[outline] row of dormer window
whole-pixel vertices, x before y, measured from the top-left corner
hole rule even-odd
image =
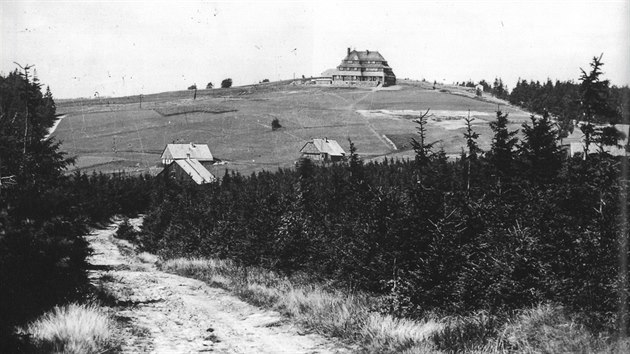
[[[348,67],[340,67],[339,70],[346,71],[371,71],[376,72],[383,71],[383,69],[381,68],[366,68]]]
[[[387,62],[383,61],[367,61],[349,60],[344,60],[343,62],[347,64],[380,64],[387,65]]]

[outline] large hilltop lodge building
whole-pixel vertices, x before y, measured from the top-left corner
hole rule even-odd
[[[332,85],[379,86],[390,86],[396,84],[396,77],[392,69],[388,64],[384,57],[377,51],[358,51],[348,48],[346,57],[332,74]]]

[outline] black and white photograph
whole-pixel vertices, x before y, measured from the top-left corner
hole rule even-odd
[[[59,353],[80,354],[133,353],[321,354],[336,353],[630,353],[630,305],[628,196],[630,144],[630,0],[416,0],[299,0],[169,1],[127,0],[6,0],[0,2],[0,353]]]

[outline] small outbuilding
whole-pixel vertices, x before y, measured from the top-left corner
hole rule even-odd
[[[339,144],[334,140],[325,138],[323,139],[314,139],[306,143],[300,150],[300,152],[304,158],[309,158],[316,161],[339,161],[344,159],[346,154]]]

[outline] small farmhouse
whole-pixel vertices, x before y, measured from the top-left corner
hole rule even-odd
[[[167,178],[174,178],[184,180],[191,180],[197,184],[201,184],[210,183],[216,181],[216,177],[210,173],[204,165],[212,164],[214,159],[207,145],[190,143],[191,144],[168,144],[164,150],[161,157],[161,161],[164,166],[164,170],[158,175]]]
[[[306,143],[300,150],[302,157],[311,159],[317,161],[339,161],[344,159],[346,154],[337,141],[326,138],[322,139],[314,139]]]
[[[207,144],[197,144],[191,143],[189,144],[167,144],[161,156],[162,163],[165,167],[176,160],[191,159],[206,163],[215,161]]]
[[[332,72],[332,80],[333,84],[338,85],[373,86],[390,86],[396,84],[396,77],[383,56],[377,51],[358,51],[348,48],[346,56],[338,67],[336,71]]]
[[[571,134],[562,140],[562,144],[561,146],[568,156],[573,156],[577,154],[584,154],[586,147],[583,134],[579,127],[578,123]],[[626,148],[629,142],[628,137],[630,133],[630,125],[626,124],[616,124],[614,127],[620,132],[624,139],[620,139],[617,146],[604,146],[603,148],[605,152],[614,156],[626,156]],[[600,147],[594,142],[591,142],[587,153],[590,154],[598,152]],[[599,128],[603,128],[605,126],[598,126]]]

